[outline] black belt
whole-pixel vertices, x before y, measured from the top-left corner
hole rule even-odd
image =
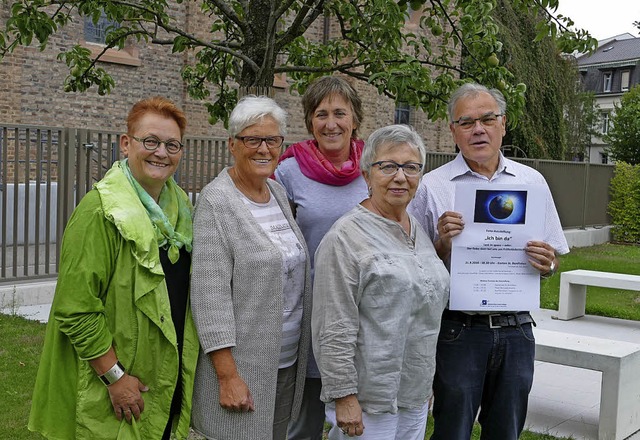
[[[477,314],[473,315],[462,312],[445,309],[442,316],[443,319],[457,321],[469,326],[486,326],[490,328],[517,327],[523,324],[531,323],[535,326],[536,324],[529,312],[505,313],[500,313],[484,315]]]

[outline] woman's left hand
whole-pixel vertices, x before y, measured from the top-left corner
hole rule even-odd
[[[335,400],[336,416],[337,425],[342,431],[346,435],[351,437],[355,436],[359,436],[363,434],[364,428],[362,417],[362,411],[356,396],[357,395],[353,394]]]
[[[134,416],[136,420],[139,420],[141,412],[144,410],[144,402],[141,393],[149,390],[137,377],[129,375],[125,373],[123,377],[107,387],[113,408],[117,419],[121,421],[124,417],[129,424]]]

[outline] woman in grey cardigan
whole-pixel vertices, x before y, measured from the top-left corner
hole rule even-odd
[[[271,99],[264,97],[244,97],[230,115],[229,148],[235,159],[233,166],[222,171],[219,176],[202,190],[197,202],[194,220],[193,264],[191,285],[193,313],[201,347],[196,373],[192,419],[194,429],[205,437],[218,440],[262,439],[285,440],[289,420],[296,417],[301,402],[310,334],[309,259],[303,237],[293,218],[284,189],[270,178],[279,158],[286,128],[286,113]]]

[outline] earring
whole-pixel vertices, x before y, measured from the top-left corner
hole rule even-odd
[[[368,190],[368,196],[371,197],[372,195],[372,189],[369,185]]]

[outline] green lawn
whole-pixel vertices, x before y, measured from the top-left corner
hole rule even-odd
[[[16,440],[43,440],[40,435],[29,431],[26,427],[29,413],[32,391],[37,370],[41,347],[43,342],[45,325],[18,317],[0,314],[0,369],[0,438]],[[555,440],[556,437],[524,431],[520,440]],[[428,439],[432,431],[432,418],[430,417],[425,439]],[[479,439],[479,429],[477,426],[472,436],[473,440]],[[200,438],[194,435],[193,439]]]
[[[31,401],[31,397],[44,336],[45,325],[18,317],[4,315],[0,315],[0,438],[13,440],[42,439],[41,435],[32,433],[26,428]]]
[[[621,273],[640,275],[640,246],[626,245],[605,244],[586,248],[573,248],[570,253],[560,257],[560,272],[578,269],[594,270]],[[586,314],[621,318],[640,321],[640,292],[628,291],[596,287],[587,287]],[[544,308],[557,310],[560,276],[556,275],[550,279],[542,281],[541,290],[541,307]]]
[[[41,439],[39,435],[29,432],[26,427],[29,411],[30,401],[44,335],[45,325],[13,316],[0,315],[0,394],[0,438],[18,440]],[[640,246],[631,246],[606,244],[587,248],[576,248],[561,258],[560,272],[578,268],[640,275]],[[611,289],[589,287],[587,295],[587,313],[627,319],[640,320],[640,292],[622,291]],[[558,303],[559,275],[542,282],[541,303],[542,308],[558,309]],[[557,438],[552,436],[528,432],[524,432],[520,440],[552,440]],[[426,437],[428,440],[432,427],[432,420],[430,417]],[[479,430],[476,426],[472,439],[479,440]]]

